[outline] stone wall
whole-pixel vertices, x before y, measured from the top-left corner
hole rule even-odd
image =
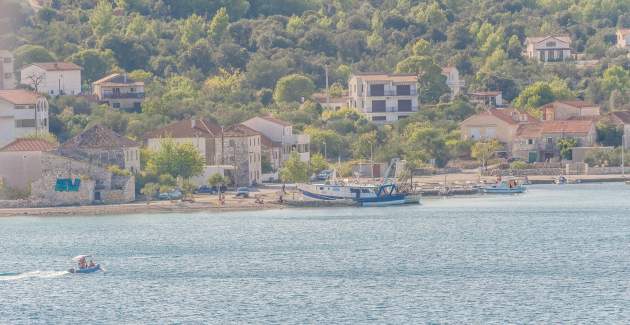
[[[112,182],[113,189],[101,192],[101,199],[102,203],[109,204],[127,203],[135,201],[135,179],[133,176],[129,177],[123,176],[114,176]]]

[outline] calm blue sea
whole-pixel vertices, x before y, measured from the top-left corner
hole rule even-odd
[[[82,217],[0,218],[0,324],[136,324],[263,323],[318,324],[341,323],[438,324],[630,323],[630,185],[584,185],[534,186],[522,196],[484,196],[471,198],[425,199],[423,205],[391,208],[363,208],[216,213]],[[73,255],[93,253],[108,271],[90,275],[67,274]]]

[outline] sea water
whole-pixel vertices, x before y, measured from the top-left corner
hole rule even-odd
[[[0,218],[0,324],[129,324],[266,323],[320,324],[339,323],[441,324],[630,323],[630,186],[619,184],[582,184],[561,186],[531,186],[526,194],[519,195],[424,199],[421,206],[383,208],[291,209],[247,212],[80,217]],[[72,256],[91,253],[107,272],[78,275],[68,274]]]

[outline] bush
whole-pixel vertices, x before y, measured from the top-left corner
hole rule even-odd
[[[527,169],[531,166],[529,164],[523,161],[517,160],[518,161],[513,161],[510,165],[510,169],[522,170],[523,169]]]

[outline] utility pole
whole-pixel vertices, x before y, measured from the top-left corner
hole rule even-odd
[[[330,103],[329,86],[328,68],[328,65],[325,66],[325,70],[326,94],[326,101],[327,107],[330,107]]]
[[[225,127],[221,126],[221,165],[223,166],[225,165],[224,156],[224,128]]]
[[[625,133],[623,136],[622,134],[621,159],[622,177],[625,178],[625,161],[624,157],[625,145],[625,135],[626,137]]]

